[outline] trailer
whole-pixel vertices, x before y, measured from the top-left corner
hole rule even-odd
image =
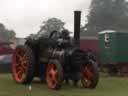
[[[99,54],[100,61],[102,65],[103,66],[104,66],[108,69],[108,73],[111,75],[116,75],[125,76],[127,75],[128,77],[128,47],[127,43],[128,39],[128,32],[124,31],[107,30],[106,30],[105,30],[101,32],[99,32],[99,52],[100,56]]]

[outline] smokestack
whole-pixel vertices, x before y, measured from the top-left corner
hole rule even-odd
[[[77,47],[80,47],[80,31],[81,17],[81,11],[74,11],[74,42]]]

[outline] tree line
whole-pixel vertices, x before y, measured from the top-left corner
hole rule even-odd
[[[87,17],[88,19],[88,23],[83,26],[83,29],[85,29],[81,31],[87,35],[97,35],[97,33],[103,30],[109,29],[114,30],[124,31],[128,31],[128,23],[127,25],[128,19],[128,2],[125,0],[92,0],[90,7],[90,11]]]
[[[4,24],[0,23],[0,42],[4,42],[2,41],[7,42],[8,42],[13,39],[14,39],[16,34],[14,30],[10,30],[6,28]]]

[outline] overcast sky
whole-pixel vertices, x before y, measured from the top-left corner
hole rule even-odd
[[[82,12],[82,24],[84,24],[86,19],[85,16],[87,14],[91,0],[0,0],[0,22],[2,22],[7,28],[15,30],[17,38],[18,37],[25,37],[32,33],[36,33],[38,31],[42,21],[47,20],[47,19],[52,17],[56,17],[66,22],[66,26],[65,27],[69,29],[71,31],[73,31],[73,11],[76,10],[81,10]]]

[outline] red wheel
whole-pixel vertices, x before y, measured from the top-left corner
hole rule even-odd
[[[61,86],[62,81],[63,77],[62,67],[61,67],[60,63],[56,60],[52,61],[48,64],[47,68],[46,77],[46,78],[48,86],[50,89],[59,89]]]
[[[82,75],[81,79],[82,85],[86,88],[95,88],[98,82],[99,77],[97,64],[93,61],[91,59],[88,63],[88,64],[83,65],[82,70]]]
[[[31,82],[31,81],[33,78],[34,73],[33,75],[34,69],[34,60],[32,52],[30,48],[26,46],[18,46],[15,50],[14,54],[13,55],[13,62],[12,66],[13,76],[14,80],[18,83],[27,83]]]

